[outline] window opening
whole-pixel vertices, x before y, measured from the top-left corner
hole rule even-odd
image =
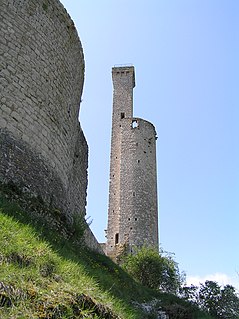
[[[116,233],[115,236],[115,244],[116,246],[119,242],[119,233]]]
[[[131,124],[132,129],[133,128],[137,128],[138,127],[138,123],[137,120],[133,120]]]
[[[124,119],[125,117],[125,113],[123,111],[121,114],[121,119]]]

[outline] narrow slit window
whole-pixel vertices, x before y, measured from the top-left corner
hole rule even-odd
[[[116,246],[119,242],[119,233],[116,233],[115,236],[115,244]]]
[[[70,118],[71,114],[71,109],[69,105],[68,108],[67,112]]]
[[[125,113],[123,111],[121,114],[121,119],[124,119],[125,117]]]

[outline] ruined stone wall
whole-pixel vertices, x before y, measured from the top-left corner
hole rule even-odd
[[[142,119],[137,118],[133,118],[133,89],[135,85],[134,67],[114,67],[112,71],[113,84],[114,88],[113,99],[112,131],[111,144],[110,177],[108,218],[107,239],[105,250],[108,256],[114,258],[127,246],[128,252],[135,246],[139,247],[145,244],[149,246],[158,247],[158,218],[157,195],[156,148],[156,134],[154,126],[150,123]]]
[[[78,122],[78,116],[84,78],[84,61],[82,47],[73,23],[66,11],[58,0],[1,0],[0,5],[0,88],[1,95],[0,122],[1,133],[0,137],[1,145],[0,179],[5,182],[12,181],[34,193],[41,194],[45,201],[61,207],[69,214],[75,210],[85,212],[87,176],[87,144]]]
[[[84,77],[84,60],[82,47],[73,22],[61,3],[57,0],[0,0],[0,7],[0,169],[0,183],[13,183],[24,191],[36,196],[40,196],[46,204],[60,209],[66,218],[71,222],[75,213],[85,215],[87,180],[88,154],[88,146],[78,120]],[[95,250],[102,251],[91,231],[87,228],[85,236],[86,244]]]

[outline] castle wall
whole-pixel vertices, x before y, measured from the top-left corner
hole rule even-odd
[[[82,47],[73,23],[63,6],[56,0],[5,0],[1,1],[0,20],[1,76],[0,81],[1,103],[0,116],[1,138],[1,147],[6,148],[6,152],[1,154],[1,180],[6,181],[13,180],[36,194],[41,194],[45,200],[63,208],[69,213],[75,209],[85,212],[87,157],[87,144],[78,122],[78,116],[84,78],[84,61]],[[77,185],[77,195],[73,194],[73,185]],[[79,154],[85,155],[79,159]]]
[[[78,120],[84,77],[84,60],[82,47],[73,22],[61,3],[57,0],[1,0],[0,5],[0,145],[0,182],[13,182],[25,191],[41,196],[45,202],[61,209],[70,221],[75,213],[85,214],[87,181],[88,153],[88,146]]]

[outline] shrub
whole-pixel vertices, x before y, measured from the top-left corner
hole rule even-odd
[[[139,282],[145,286],[150,288],[159,290],[163,292],[174,293],[178,291],[181,285],[183,277],[179,271],[178,265],[173,259],[171,254],[166,253],[162,251],[159,252],[152,248],[144,247],[140,249],[134,254],[127,256],[122,266],[135,280]]]

